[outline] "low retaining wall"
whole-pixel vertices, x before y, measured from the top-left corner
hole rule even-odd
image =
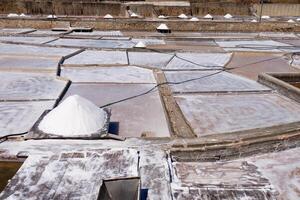
[[[7,28],[22,28],[27,27],[39,29],[50,29],[56,27],[83,26],[81,27],[92,27],[97,30],[112,30],[135,31],[155,31],[158,26],[162,23],[166,23],[172,31],[190,31],[213,32],[217,31],[228,32],[294,32],[300,32],[300,25],[296,24],[280,22],[264,22],[260,23],[242,22],[201,21],[195,22],[188,21],[182,20],[169,20],[171,21],[158,20],[128,19],[114,19],[110,20],[100,19],[95,20],[73,19],[67,19],[51,20],[38,18],[34,19],[22,19],[0,18],[0,27]]]

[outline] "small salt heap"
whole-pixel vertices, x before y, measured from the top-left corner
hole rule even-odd
[[[98,107],[88,100],[82,97],[77,95],[73,95],[64,100],[64,101],[45,116],[39,124],[38,129],[46,133],[51,134],[68,137],[74,137],[84,135],[90,135],[95,133],[103,128],[105,124],[107,117],[107,113],[102,109]]]
[[[290,23],[294,23],[296,22],[292,19],[290,19],[286,22]]]
[[[254,19],[250,22],[258,22],[256,21],[258,20]]]
[[[10,13],[6,16],[9,17],[19,17],[19,15],[15,13]]]
[[[260,17],[263,19],[270,19],[270,16],[264,15]]]
[[[163,15],[159,15],[158,18],[161,19],[167,19],[167,17]]]
[[[193,17],[189,20],[192,21],[198,21],[200,20],[196,17]]]
[[[188,17],[184,14],[180,14],[178,17],[178,18],[183,19],[188,19]]]
[[[20,17],[26,17],[26,16],[23,12],[22,14],[21,12]]]
[[[134,13],[130,14],[130,17],[133,18],[137,18],[139,16],[137,14],[133,12]]]
[[[297,18],[296,21],[300,21],[300,18]]]
[[[157,27],[157,31],[163,33],[171,33],[171,31],[167,25],[165,24],[161,24]]]
[[[140,41],[133,47],[138,48],[146,48],[146,45],[141,41]]]
[[[224,18],[229,19],[233,17],[232,15],[228,13],[228,14],[225,15]]]
[[[113,19],[113,16],[109,14],[107,14],[102,18],[107,19]]]
[[[55,15],[49,15],[48,14],[47,19],[57,19],[57,16]]]
[[[209,14],[208,14],[203,17],[206,19],[213,19],[213,16]]]

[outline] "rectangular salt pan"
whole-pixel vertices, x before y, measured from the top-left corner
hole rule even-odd
[[[178,104],[188,122],[196,134],[200,137],[206,135],[249,130],[259,128],[264,128],[286,123],[299,122],[300,120],[300,105],[291,100],[276,94],[268,93],[270,94],[258,94],[216,95],[178,95],[175,97]]]
[[[180,84],[169,84],[173,92],[183,93],[187,93],[189,92],[193,93],[198,92],[222,92],[255,91],[266,91],[270,90],[270,89],[256,82],[242,77],[237,75],[232,74],[225,72],[212,70],[208,71],[178,72],[173,72],[165,71],[165,75],[168,82],[183,82],[189,80],[193,80],[191,81]]]
[[[61,76],[71,80],[73,82],[86,82],[109,83],[156,83],[152,70],[145,69],[133,66],[129,66],[127,67],[83,67],[85,68],[79,67],[72,67],[74,68],[66,67],[62,68]]]
[[[9,134],[15,134],[29,131],[30,129],[38,119],[45,110],[50,109],[54,106],[55,101],[33,101],[31,102],[0,102],[0,136],[8,135]]]
[[[63,64],[66,65],[115,65],[119,64],[122,65],[126,65],[128,64],[127,60],[127,56],[125,51],[92,51],[88,50],[81,53],[71,57],[65,60]]]

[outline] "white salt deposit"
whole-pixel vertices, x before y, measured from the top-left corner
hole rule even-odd
[[[254,19],[250,22],[258,22],[256,21],[258,20]]]
[[[265,19],[270,19],[270,16],[264,15],[260,18]]]
[[[57,19],[57,16],[55,15],[48,15],[47,18],[50,19]]]
[[[112,19],[114,17],[112,15],[108,14],[107,13],[104,17],[104,19]]]
[[[212,15],[208,14],[203,17],[207,19],[212,19],[214,17]]]
[[[300,21],[300,18],[295,19],[298,21]]]
[[[184,14],[180,14],[178,17],[178,18],[183,19],[187,19],[188,17]]]
[[[22,14],[21,12],[20,17],[26,17],[26,16],[23,12]]]
[[[160,24],[157,28],[157,30],[169,30],[168,26],[165,24]]]
[[[292,19],[290,19],[286,22],[290,23],[294,23],[296,22]]]
[[[19,15],[15,13],[10,13],[6,16],[9,17],[19,17]]]
[[[224,18],[229,19],[233,17],[232,15],[228,13],[228,14],[225,15]]]
[[[146,45],[141,41],[140,41],[133,47],[138,48],[146,48]]]
[[[133,13],[129,16],[132,18],[137,18],[139,16],[135,13]]]
[[[192,21],[198,21],[200,20],[196,17],[193,17],[189,20]]]
[[[107,116],[106,112],[102,109],[98,107],[88,100],[84,98],[77,95],[73,95],[64,100],[60,105],[55,108],[45,116],[37,128],[46,133],[68,137],[84,135],[89,135],[95,133],[100,130],[104,126]]]
[[[161,19],[166,19],[167,17],[163,15],[159,15],[158,18]]]

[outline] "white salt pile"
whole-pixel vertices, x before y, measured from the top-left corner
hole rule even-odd
[[[290,23],[294,23],[296,22],[292,19],[290,19],[286,22]]]
[[[98,107],[88,100],[82,97],[77,95],[73,95],[64,100],[64,101],[45,116],[39,124],[38,128],[45,133],[51,134],[68,137],[71,137],[83,135],[90,135],[98,131],[103,128],[107,118],[106,112],[102,109]]]
[[[260,17],[263,19],[270,19],[270,16],[264,15]]]
[[[193,17],[189,20],[192,21],[198,21],[200,20],[196,17]]]
[[[137,14],[133,12],[130,16],[132,18],[137,18],[139,16]]]
[[[57,16],[55,15],[48,15],[47,18],[50,19],[57,19]]]
[[[178,18],[183,19],[187,19],[188,17],[184,14],[180,14],[178,17]]]
[[[157,30],[169,30],[168,26],[165,24],[160,24],[157,28]]]
[[[146,45],[141,41],[140,41],[133,47],[138,48],[146,48]]]
[[[300,21],[300,18],[295,19],[298,21]]]
[[[22,14],[21,12],[20,17],[26,17],[26,16],[23,12]]]
[[[166,19],[167,17],[163,15],[159,15],[158,18],[161,19]]]
[[[9,17],[19,17],[19,15],[15,13],[10,13],[6,16]]]
[[[112,15],[108,14],[107,13],[104,17],[104,19],[112,19],[114,17]]]
[[[203,17],[207,19],[212,19],[214,17],[212,15],[208,14]]]
[[[225,15],[224,18],[229,19],[233,17],[232,15],[228,13],[228,14]]]
[[[256,21],[258,20],[254,19],[250,22],[258,22]]]

